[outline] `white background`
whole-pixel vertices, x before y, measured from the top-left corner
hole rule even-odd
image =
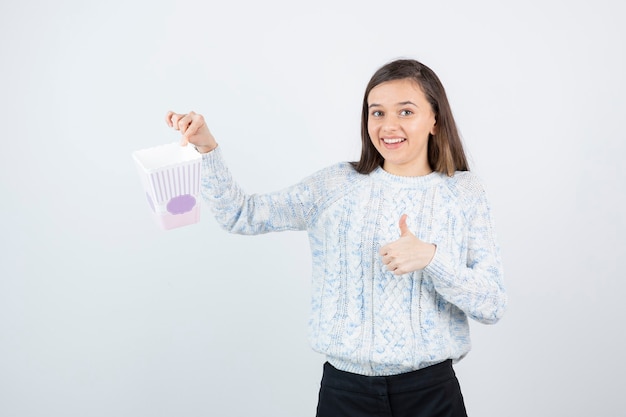
[[[165,232],[152,221],[131,155],[136,150],[179,139],[162,121],[167,110],[204,113],[237,179],[248,192],[263,192],[285,187],[334,162],[359,158],[360,103],[367,80],[380,65],[399,57],[417,58],[435,70],[445,85],[474,170],[483,178],[493,207],[504,258],[510,305],[505,318],[495,326],[472,325],[474,350],[456,367],[470,416],[615,416],[623,414],[624,337],[625,173],[618,163],[625,153],[624,134],[626,54],[623,6],[616,1],[371,1],[118,1],[26,0],[0,3],[0,135],[0,417],[72,416],[313,416],[323,357],[310,350],[306,338],[310,261],[306,234],[292,232],[252,237],[233,236],[221,231],[205,206],[200,224]]]

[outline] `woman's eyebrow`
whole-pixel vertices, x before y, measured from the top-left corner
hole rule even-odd
[[[404,101],[402,102],[397,103],[398,106],[412,105],[416,107],[420,107],[411,101]],[[369,105],[368,108],[376,107],[380,107],[382,105],[377,103],[373,103]]]

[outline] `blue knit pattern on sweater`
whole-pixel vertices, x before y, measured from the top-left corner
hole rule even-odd
[[[308,232],[312,257],[312,286],[309,337],[313,349],[325,355],[330,363],[339,369],[364,375],[391,375],[419,369],[448,359],[459,360],[469,352],[471,345],[467,317],[488,324],[497,322],[505,312],[507,299],[503,284],[501,259],[489,205],[482,184],[472,172],[458,172],[452,177],[436,172],[420,177],[401,177],[392,175],[380,168],[368,175],[358,174],[349,163],[339,163],[321,170],[292,186],[273,193],[248,195],[234,182],[219,148],[203,156],[202,193],[220,225],[232,233],[251,235],[277,231],[299,230]],[[405,212],[408,216],[408,227],[420,240],[436,244],[436,252],[429,265],[422,270],[395,276],[382,262],[379,251],[382,246],[399,238],[398,220]]]

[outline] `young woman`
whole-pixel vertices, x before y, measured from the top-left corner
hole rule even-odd
[[[463,398],[451,364],[463,358],[470,349],[468,317],[483,323],[496,323],[504,313],[506,305],[500,256],[488,202],[480,181],[468,169],[464,151],[443,86],[432,70],[415,60],[396,60],[380,68],[371,78],[364,95],[361,126],[362,150],[359,162],[335,164],[282,191],[263,195],[245,195],[231,177],[216,141],[200,114],[167,113],[167,124],[182,133],[182,144],[192,143],[203,156],[202,192],[220,224],[231,233],[254,234],[287,230],[307,230],[310,240],[313,261],[311,313],[309,331],[312,348],[326,356],[317,411],[317,417],[404,416],[466,416]]]

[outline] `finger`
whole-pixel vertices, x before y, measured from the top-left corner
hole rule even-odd
[[[191,123],[188,126],[185,132],[184,131],[184,135],[187,139],[191,137],[196,134],[205,123],[203,116],[192,112],[192,113],[189,114],[192,115]]]
[[[178,130],[184,135],[188,127],[192,120],[192,115],[190,114],[186,114],[177,121],[176,125]]]
[[[400,219],[399,222],[399,226],[401,234],[401,236],[404,236],[412,234],[407,225],[407,214],[403,214]]]
[[[178,114],[174,113],[170,116],[171,127],[175,129],[175,130],[179,130],[179,121],[186,115],[182,114]]]
[[[172,111],[168,111],[165,117],[166,123],[167,123],[169,127],[173,127],[172,118],[172,117],[175,113]]]
[[[174,129],[179,130],[178,127],[179,122],[182,118],[186,116],[185,114],[172,113],[170,117],[170,119],[172,126]]]
[[[192,111],[179,120],[179,128],[183,135],[188,138],[197,132],[198,128],[195,129],[195,131],[190,131],[190,127],[192,126],[193,122],[199,118],[202,118],[202,116],[195,113]]]

